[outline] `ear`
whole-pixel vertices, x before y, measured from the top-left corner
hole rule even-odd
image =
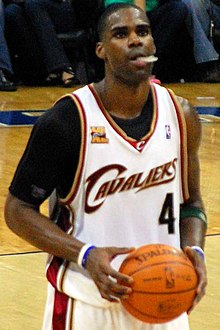
[[[103,44],[102,42],[98,42],[96,45],[96,53],[97,57],[98,57],[103,60],[105,59],[105,48],[104,50]]]

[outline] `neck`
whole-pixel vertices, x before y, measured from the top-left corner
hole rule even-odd
[[[122,83],[116,83],[113,81],[108,81],[105,77],[105,79],[95,85],[95,88],[106,110],[112,115],[119,118],[128,119],[136,118],[140,115],[145,104],[149,93],[150,87],[149,81],[142,82],[137,86],[128,86]]]

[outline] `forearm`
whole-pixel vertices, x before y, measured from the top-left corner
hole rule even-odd
[[[187,246],[198,246],[204,249],[205,241],[205,236],[207,228],[207,221],[203,204],[201,198],[194,201],[190,201],[190,200],[186,203],[182,205],[180,213],[180,231],[181,247],[184,248]]]
[[[187,218],[180,220],[180,228],[181,248],[183,249],[187,246],[198,246],[204,249],[205,241],[206,227],[205,223],[200,220],[200,219],[195,218],[191,217],[193,218]]]
[[[76,262],[78,257],[79,252],[83,245],[83,243],[77,240],[63,231],[47,217],[39,213],[36,210],[9,194],[6,202],[5,211],[5,216],[6,222],[10,229],[14,232],[19,236],[41,250],[70,261]]]
[[[189,188],[190,197],[188,201],[182,205],[180,215],[180,229],[181,247],[183,248],[187,246],[199,246],[204,249],[205,240],[205,236],[207,227],[207,221],[204,207],[200,192],[199,185],[200,187],[199,178],[199,174],[198,167],[199,169],[198,157],[190,158],[190,180],[191,184]],[[191,164],[194,164],[193,169]],[[197,171],[194,171],[196,167]]]
[[[145,11],[146,11],[146,0],[135,0],[134,3],[134,4],[138,6]]]

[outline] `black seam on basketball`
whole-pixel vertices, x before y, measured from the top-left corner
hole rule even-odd
[[[146,266],[146,265],[130,273],[126,273],[127,275],[132,276],[132,275],[137,273],[144,269],[154,267],[156,266],[165,264],[167,266],[171,264],[177,265],[177,264],[186,266],[194,270],[194,267],[189,264],[183,262],[175,261],[174,262],[170,261],[163,261],[165,262],[156,263]],[[120,270],[123,272],[124,269]]]
[[[178,291],[174,291],[170,292],[172,291],[163,292],[159,291],[157,292],[145,291],[133,290],[132,293],[142,294],[157,295],[169,295],[185,293],[192,291],[196,291],[194,290],[198,287],[197,286],[190,288],[190,289]]]

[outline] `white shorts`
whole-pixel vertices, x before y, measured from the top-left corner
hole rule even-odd
[[[189,330],[188,315],[185,313],[173,321],[166,323],[153,325],[144,323],[136,319],[126,311],[120,303],[112,303],[108,308],[96,307],[79,300],[75,300],[59,293],[49,284],[48,289],[48,294],[42,330],[117,330]],[[59,297],[60,302],[57,307],[54,313],[54,299],[55,295]]]

